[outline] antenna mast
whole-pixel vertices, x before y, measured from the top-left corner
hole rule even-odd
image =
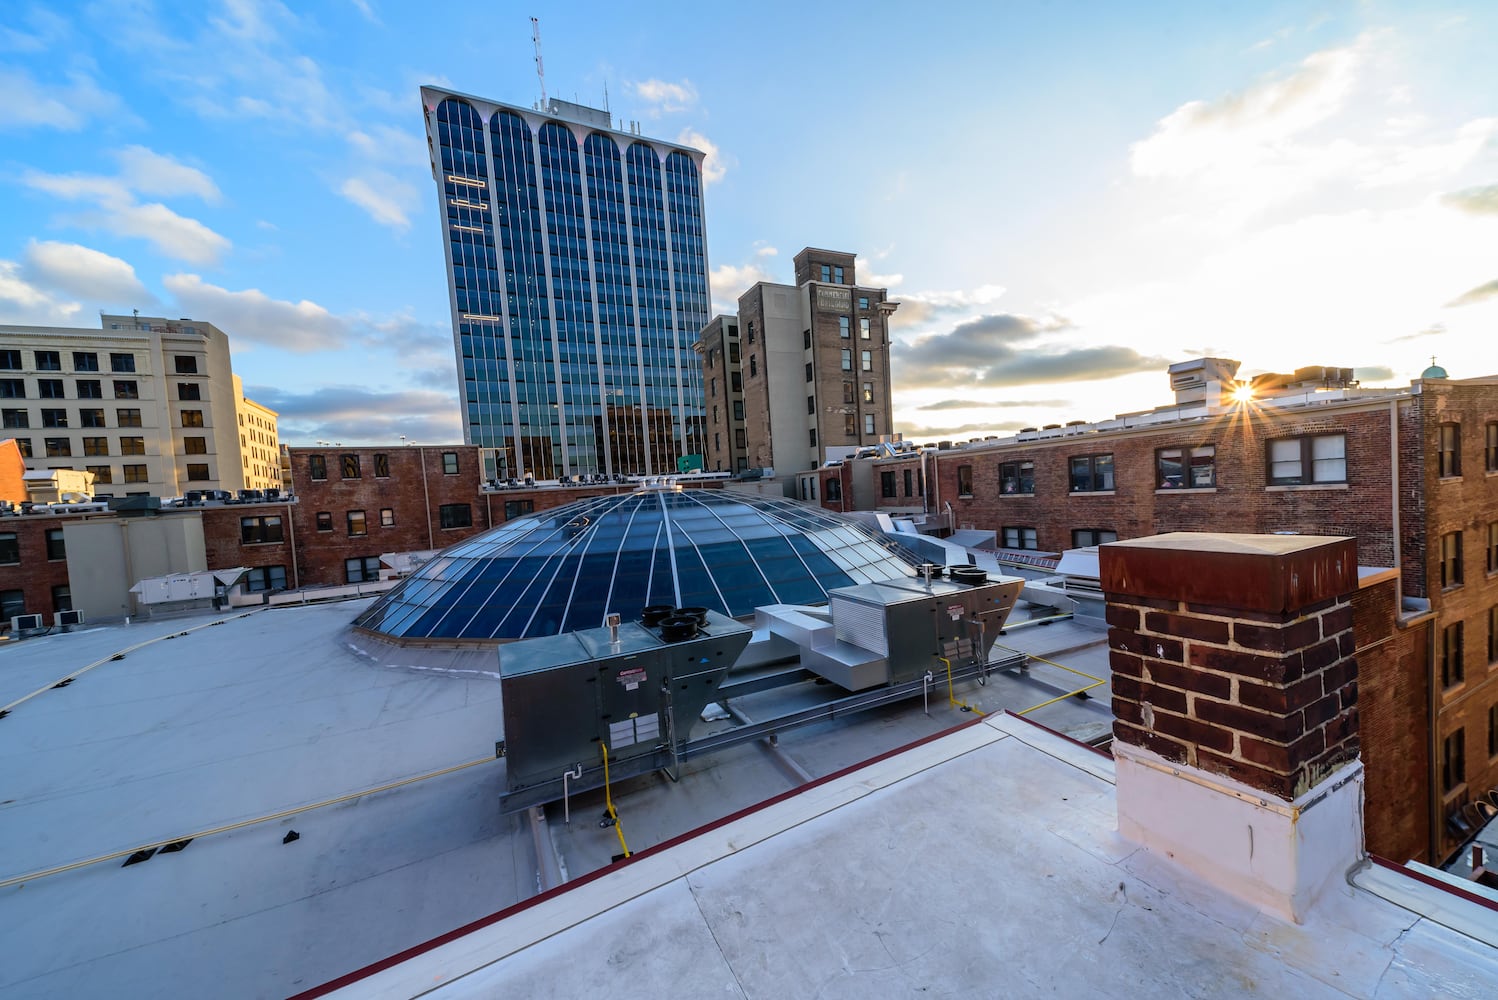
[[[544,70],[542,58],[541,38],[538,18],[533,16],[530,20],[533,28],[534,58],[538,80],[540,84],[542,100],[542,108],[543,112],[549,104],[547,96],[544,78]]]

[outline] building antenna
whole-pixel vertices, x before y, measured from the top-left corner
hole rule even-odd
[[[542,57],[541,38],[538,17],[530,17],[533,31],[534,57],[537,75],[541,90],[543,112],[549,106],[544,79],[544,69]]]
[[[604,93],[604,109],[606,112],[610,111],[609,97],[607,81],[605,80],[603,85]]]

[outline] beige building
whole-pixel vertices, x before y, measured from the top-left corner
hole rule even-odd
[[[747,467],[775,469],[781,476],[817,467],[830,458],[838,458],[887,439],[893,434],[889,361],[889,318],[899,304],[887,300],[887,290],[857,285],[854,254],[807,248],[795,257],[795,286],[760,282],[739,297],[740,374],[743,397]],[[710,442],[708,468],[716,468]]]
[[[249,447],[251,416],[257,421],[255,442],[263,456],[249,462],[277,474],[274,413],[244,399],[232,372],[227,335],[210,323],[184,319],[104,315],[101,330],[0,325],[0,434],[14,437],[29,469],[73,469],[94,473],[95,495],[179,495],[190,489],[238,490],[252,485],[242,453]],[[245,445],[240,442],[240,413],[246,416]],[[257,479],[276,486],[269,474]]]
[[[741,367],[741,344],[737,317],[719,315],[704,328],[695,347],[701,357],[704,372],[705,412],[705,471],[741,472],[748,468],[746,418]]]
[[[283,484],[277,429],[277,412],[246,398],[243,393],[242,380],[238,375],[233,375],[234,394],[239,430],[241,465],[246,489],[280,488]]]

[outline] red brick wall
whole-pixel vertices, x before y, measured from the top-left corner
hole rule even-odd
[[[44,615],[47,624],[51,625],[53,613],[58,610],[53,599],[52,587],[69,583],[66,560],[47,560],[46,530],[63,528],[73,518],[39,515],[0,517],[0,532],[16,533],[19,550],[19,563],[0,565],[0,590],[20,590],[24,593],[25,614],[39,613]],[[9,617],[0,622],[0,628],[9,629]]]
[[[223,569],[241,566],[251,568],[279,565],[285,567],[288,586],[298,587],[291,542],[295,504],[289,503],[255,504],[201,507],[206,561],[209,569]],[[251,517],[280,517],[282,521],[282,542],[242,543],[241,519]]]
[[[1434,852],[1430,839],[1430,729],[1428,711],[1424,711],[1428,689],[1427,658],[1428,622],[1404,629],[1395,627],[1400,600],[1398,579],[1390,578],[1360,589],[1352,598],[1358,672],[1360,727],[1365,767],[1365,834],[1368,851],[1391,860],[1433,860]]]
[[[1122,539],[1179,530],[1266,533],[1281,531],[1357,537],[1360,560],[1369,565],[1395,566],[1391,511],[1389,410],[1385,405],[1370,409],[1304,414],[1238,411],[1205,424],[1105,435],[1092,435],[996,448],[932,452],[934,471],[933,510],[951,504],[956,523],[997,531],[1006,526],[1035,527],[1040,549],[1058,551],[1072,547],[1072,529],[1112,530]],[[1265,446],[1270,439],[1337,431],[1346,434],[1348,483],[1345,487],[1266,488]],[[1210,491],[1156,490],[1156,449],[1211,444],[1216,448],[1216,488]],[[1112,453],[1116,488],[1111,494],[1069,493],[1069,460],[1075,456]],[[1037,490],[1033,496],[1004,496],[999,493],[999,467],[1004,461],[1034,461]],[[961,498],[957,491],[958,467],[973,466],[973,496]]]

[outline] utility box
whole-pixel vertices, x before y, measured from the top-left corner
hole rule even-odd
[[[1023,587],[1023,578],[1002,577],[976,584],[957,583],[941,580],[900,579],[836,589],[828,593],[836,639],[881,655],[888,661],[887,683],[899,683],[919,678],[936,664],[936,656],[966,663],[979,656],[984,662]]]
[[[617,778],[668,766],[728,670],[748,645],[752,629],[722,614],[707,611],[695,637],[668,642],[659,629],[632,622],[618,626],[617,642],[607,627],[517,641],[499,649],[508,791],[512,794],[562,781],[562,775],[580,765],[589,771],[602,763],[601,745],[607,748],[610,773]],[[573,785],[574,789],[602,783],[587,780]]]

